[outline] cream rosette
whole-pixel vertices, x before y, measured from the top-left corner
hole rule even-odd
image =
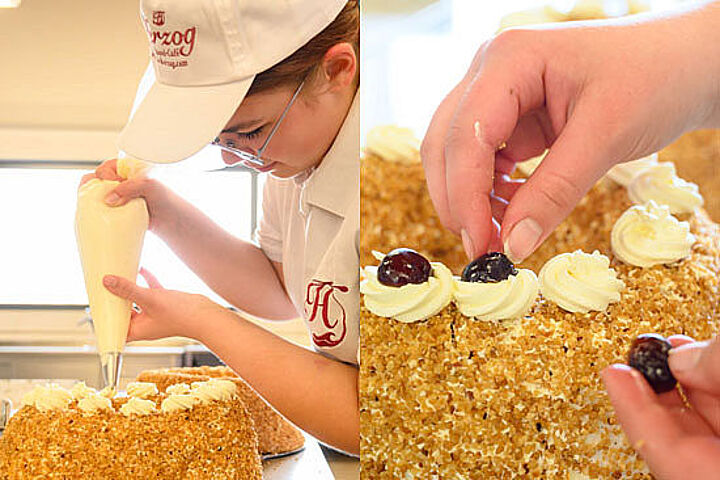
[[[151,396],[158,395],[158,390],[156,384],[149,382],[132,382],[127,385],[126,390],[127,394],[131,397],[135,397],[145,399]]]
[[[78,403],[78,408],[84,413],[91,414],[102,410],[113,411],[112,403],[110,399],[95,393],[93,393],[82,398]]]
[[[41,411],[63,410],[67,408],[73,399],[71,393],[67,390],[55,384],[49,384],[44,386],[38,386],[24,396],[21,402],[23,406],[30,405]]]
[[[86,397],[98,393],[95,389],[86,385],[84,381],[75,383],[70,390],[71,395],[74,400],[78,401]]]
[[[506,280],[493,283],[467,282],[458,278],[454,279],[455,285],[454,299],[459,310],[463,315],[485,321],[502,320],[517,318],[524,316],[533,305],[537,297],[539,287],[537,277],[533,271],[526,269],[518,269],[517,274],[509,276]]]
[[[661,264],[670,264],[678,261],[690,255],[692,247],[696,240],[690,229],[688,222],[680,221],[671,215],[669,206],[663,205],[658,205],[653,200],[644,205],[637,205],[630,208],[615,222],[611,234],[611,245],[614,255],[626,264],[646,268]]]
[[[399,287],[383,285],[377,278],[378,266],[368,266],[363,268],[360,291],[364,296],[364,302],[369,311],[376,315],[397,320],[406,323],[410,323],[424,320],[438,313],[450,303],[453,297],[454,283],[452,273],[446,266],[439,262],[430,262],[432,273],[428,280],[420,284],[409,284]],[[375,256],[382,258],[382,254]]]
[[[626,188],[632,181],[636,177],[647,170],[649,168],[658,165],[658,156],[656,153],[633,161],[621,163],[614,166],[607,172],[607,176],[612,180]]]
[[[420,142],[415,136],[411,129],[390,125],[373,127],[368,134],[366,140],[365,150],[385,160],[392,162],[408,164],[415,164],[420,162]]]
[[[187,410],[192,409],[201,400],[192,394],[172,394],[163,401],[161,405],[161,412],[170,413],[177,411]]]
[[[232,399],[236,393],[237,387],[234,382],[228,380],[216,379],[212,379],[208,381],[198,382],[193,382],[191,386],[191,394],[198,398],[202,404],[210,403],[213,401],[228,401]]]
[[[689,213],[702,206],[704,201],[696,184],[686,181],[677,176],[674,164],[670,162],[662,162],[646,169],[632,180],[628,186],[628,193],[631,200],[637,204],[644,204],[651,200],[661,205],[668,205],[671,213]]]
[[[156,411],[156,404],[151,400],[142,399],[137,397],[131,397],[126,403],[119,408],[119,412],[123,415],[128,416],[132,414],[139,415],[148,415]]]
[[[621,298],[621,293],[625,285],[617,276],[615,271],[609,267],[610,263],[609,258],[596,251],[590,254],[578,250],[574,252],[559,254],[548,261],[542,268],[539,274],[540,290],[544,297],[556,304],[564,310],[575,313],[587,313],[591,311],[605,311],[610,303],[618,302]]]

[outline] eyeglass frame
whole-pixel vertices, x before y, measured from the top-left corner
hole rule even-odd
[[[227,151],[236,155],[246,162],[259,166],[264,166],[265,164],[261,157],[268,146],[270,141],[276,132],[300,93],[305,83],[305,79],[303,79],[287,104],[279,118],[275,122],[272,127],[268,136],[263,143],[261,147],[257,150],[255,154],[249,152],[238,148],[226,146],[221,143],[218,135],[210,144],[219,148],[222,150]]]

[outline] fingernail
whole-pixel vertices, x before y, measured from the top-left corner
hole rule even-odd
[[[630,370],[630,374],[633,378],[638,388],[643,392],[647,392],[649,387],[644,377],[638,370],[628,367]]]
[[[703,350],[704,345],[699,342],[693,342],[670,350],[668,360],[670,367],[673,372],[685,372],[694,369],[698,362]]]
[[[116,286],[117,282],[117,279],[113,276],[104,276],[103,281],[104,285],[108,287],[112,287]]]
[[[505,253],[513,263],[520,263],[532,253],[538,242],[543,232],[539,224],[531,218],[526,218],[516,223],[504,242],[504,247]]]
[[[118,202],[120,198],[116,193],[112,192],[105,197],[105,202],[110,205],[114,205]]]
[[[473,244],[472,240],[466,230],[462,228],[461,233],[461,237],[463,245],[465,251],[467,256],[470,260],[474,260],[474,251]]]

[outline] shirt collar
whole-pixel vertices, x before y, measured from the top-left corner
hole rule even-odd
[[[347,204],[359,195],[359,161],[360,149],[359,142],[360,138],[359,117],[359,93],[356,93],[347,115],[332,145],[317,168],[310,175],[305,181],[305,197],[308,204],[327,210],[339,216],[345,217]]]

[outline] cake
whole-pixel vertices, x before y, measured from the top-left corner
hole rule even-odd
[[[624,186],[608,179],[598,184],[562,227],[528,264],[515,267],[499,253],[478,259],[466,267],[461,278],[453,277],[441,262],[428,262],[430,268],[403,249],[382,257],[379,267],[366,267],[362,273],[360,405],[361,411],[361,467],[366,478],[574,478],[578,479],[651,478],[646,467],[624,438],[598,375],[604,367],[623,360],[632,341],[641,333],[684,334],[697,338],[711,338],[717,331],[720,318],[720,252],[717,227],[697,205],[687,212],[671,213],[671,208],[652,199],[633,205]],[[684,189],[671,194],[693,205],[693,187],[678,182]],[[651,195],[653,182],[645,178],[639,196]],[[489,273],[501,277],[477,283],[471,282]]]
[[[235,382],[222,379],[194,383],[188,393],[161,393],[153,383],[135,383],[128,385],[128,397],[116,397],[113,392],[96,392],[81,383],[69,390],[53,385],[39,387],[27,394],[19,411],[12,416],[0,441],[0,479],[7,480],[37,478],[73,478],[106,479],[145,478],[170,479],[262,479],[262,467],[253,420],[237,390]]]
[[[224,366],[212,367],[203,366],[192,368],[174,368],[150,370],[139,373],[137,381],[155,383],[161,392],[167,391],[169,387],[180,384],[190,385],[194,382],[206,381],[212,378],[221,378],[234,382],[237,388],[237,396],[243,401],[253,421],[254,427],[257,433],[260,453],[264,455],[279,454],[294,451],[304,446],[304,436],[300,431],[275,410],[253,389],[230,369]]]
[[[429,258],[440,259],[454,271],[462,268],[467,261],[460,239],[443,227],[436,213],[426,187],[424,170],[420,161],[419,142],[409,129],[393,126],[379,126],[372,129],[368,135],[361,162],[361,200],[360,265],[370,265],[374,263],[373,250],[388,252],[397,246],[411,247]]]

